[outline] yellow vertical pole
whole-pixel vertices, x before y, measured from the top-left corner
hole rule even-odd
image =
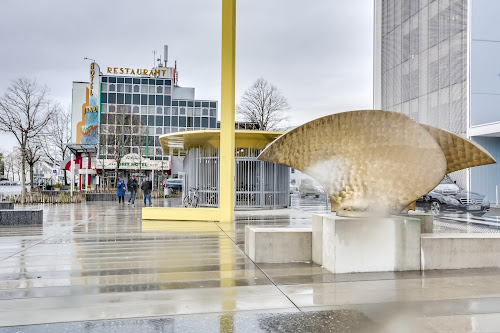
[[[222,0],[222,39],[221,62],[221,100],[220,167],[219,194],[219,217],[221,222],[232,222],[234,219],[234,195],[235,187],[234,183],[235,145],[235,49],[236,11],[236,0]]]

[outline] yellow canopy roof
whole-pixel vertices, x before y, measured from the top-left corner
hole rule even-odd
[[[196,131],[191,131],[179,132],[162,135],[159,139],[165,154],[169,154],[172,148],[172,155],[184,155],[186,151],[191,148],[206,147],[218,148],[220,145],[220,130],[200,130]],[[284,133],[282,132],[252,130],[235,130],[235,148],[247,148],[262,149],[278,137]]]

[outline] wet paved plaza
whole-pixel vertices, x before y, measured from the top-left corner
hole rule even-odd
[[[0,332],[296,332],[385,332],[500,331],[500,269],[384,273],[332,274],[313,263],[269,264],[255,264],[243,253],[245,225],[306,227],[311,225],[311,213],[325,211],[323,202],[309,201],[296,208],[266,212],[237,212],[235,223],[191,222],[159,222],[141,221],[141,207],[120,206],[115,202],[44,206],[44,226],[0,227]],[[465,230],[463,221],[443,217],[436,222],[435,232],[488,232],[488,224],[472,223]],[[154,205],[172,205],[172,201],[159,200]],[[482,221],[494,223],[495,218],[485,217]]]

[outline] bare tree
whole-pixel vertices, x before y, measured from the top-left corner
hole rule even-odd
[[[26,162],[29,167],[30,177],[30,187],[32,191],[34,188],[34,165],[41,159],[43,151],[42,146],[42,140],[37,139],[33,139],[27,143],[25,150],[25,158]]]
[[[236,107],[237,114],[241,116],[243,120],[257,124],[260,130],[277,130],[287,119],[284,113],[284,111],[289,109],[290,107],[287,100],[280,92],[277,87],[262,78],[258,78],[252,86],[245,91],[241,98],[240,102]]]
[[[9,153],[11,154],[6,155],[3,160],[4,162],[4,171],[8,180],[10,180],[10,174],[14,172],[14,158],[13,153]]]
[[[54,107],[56,111],[47,124],[46,128],[44,131],[44,139],[41,146],[46,156],[51,163],[59,165],[64,161],[67,155],[67,145],[71,138],[71,111],[68,107],[66,110],[57,105]],[[64,174],[65,184],[67,184],[67,177],[66,170],[64,170]]]
[[[48,99],[46,86],[42,86],[34,79],[30,79],[22,77],[13,81],[4,94],[0,99],[0,131],[12,133],[15,137],[19,144],[21,152],[21,183],[22,187],[21,196],[21,203],[25,202],[26,189],[25,186],[25,174],[26,148],[29,141],[40,134],[50,120],[53,108]]]

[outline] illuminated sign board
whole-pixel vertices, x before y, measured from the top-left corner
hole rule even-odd
[[[140,69],[124,67],[107,67],[107,74],[117,74],[132,75],[155,76],[159,76],[173,78],[174,68],[166,67],[155,68],[149,69]]]

